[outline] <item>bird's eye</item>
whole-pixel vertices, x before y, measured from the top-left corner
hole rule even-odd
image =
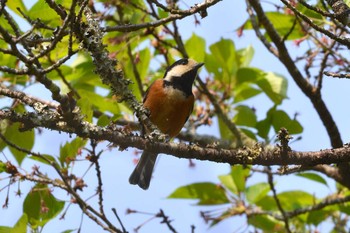
[[[182,65],[187,65],[188,64],[188,60],[186,59],[182,59],[181,62]]]

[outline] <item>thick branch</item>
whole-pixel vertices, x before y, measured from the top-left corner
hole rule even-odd
[[[179,158],[205,160],[222,163],[227,163],[232,165],[237,164],[279,165],[290,165],[295,164],[300,165],[311,166],[319,164],[325,164],[342,163],[350,161],[350,147],[346,146],[338,149],[328,149],[320,151],[310,152],[304,152],[290,151],[286,154],[282,154],[278,148],[266,150],[259,145],[252,148],[246,148],[230,150],[217,148],[207,148],[194,145],[187,145],[183,143],[165,143],[143,138],[143,137],[125,134],[112,129],[100,127],[83,121],[81,130],[77,130],[70,127],[63,121],[61,117],[53,112],[49,112],[43,116],[39,116],[33,113],[19,114],[12,111],[6,111],[2,110],[0,113],[0,119],[8,119],[14,122],[22,122],[25,128],[43,127],[61,132],[74,133],[81,137],[99,140],[106,140],[113,143],[121,148],[135,147],[142,150],[146,149],[151,152],[156,152],[160,153],[171,154]]]

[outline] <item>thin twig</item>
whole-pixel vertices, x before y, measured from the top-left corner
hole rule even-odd
[[[288,218],[285,211],[282,206],[280,201],[277,195],[277,194],[273,181],[273,176],[271,172],[271,168],[269,167],[267,167],[267,170],[268,182],[270,186],[270,188],[273,194],[273,197],[275,201],[277,206],[281,213],[283,217],[283,220],[285,224],[285,228],[287,232],[291,233],[291,230],[289,224]]]

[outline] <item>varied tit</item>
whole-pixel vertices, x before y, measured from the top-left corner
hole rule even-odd
[[[192,92],[192,86],[195,80],[199,68],[205,64],[203,63],[199,63],[191,59],[184,58],[177,61],[169,67],[167,69],[163,79],[156,80],[148,89],[143,100],[143,104],[150,112],[150,120],[155,125],[165,134],[172,138],[178,135],[187,120],[192,112],[194,104],[194,96]],[[143,189],[148,189],[156,159],[158,154],[144,151],[136,167],[128,180],[132,184],[136,184]]]

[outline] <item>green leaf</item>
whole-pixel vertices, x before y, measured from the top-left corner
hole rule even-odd
[[[26,214],[23,214],[17,222],[12,228],[7,226],[0,226],[0,233],[26,233],[27,231],[27,227],[28,219]]]
[[[270,131],[271,125],[272,127],[271,118],[270,120],[267,116],[267,118],[258,122],[257,121],[256,128],[258,131],[258,135],[266,140],[268,140],[268,135]]]
[[[301,38],[305,36],[305,32],[302,27],[298,21],[294,26],[295,20],[295,16],[291,14],[287,14],[279,12],[274,11],[272,12],[265,12],[265,14],[275,29],[281,37],[284,37],[288,35],[288,38],[284,38],[287,40],[293,40]],[[252,25],[250,20],[247,20],[243,25],[244,30],[249,30],[253,29]],[[268,37],[267,34],[266,37]],[[292,31],[290,30],[293,29]]]
[[[220,134],[222,139],[233,140],[235,137],[234,136],[227,126],[221,119],[222,118],[218,118],[219,128]]]
[[[49,6],[44,0],[38,0],[31,8],[28,12],[28,16],[33,19],[39,19],[45,23],[51,23],[50,26],[52,27],[59,26],[61,22],[59,21],[61,20],[58,14],[51,8]],[[56,1],[57,4],[59,4],[63,1]]]
[[[251,186],[247,187],[245,191],[246,197],[249,202],[249,203],[254,204],[264,198],[270,190],[270,188],[269,184],[265,183],[258,183]]]
[[[12,229],[11,232],[12,233],[26,233],[27,231],[28,218],[26,214],[23,214]]]
[[[104,115],[102,115],[98,118],[97,125],[103,127],[107,126],[111,121],[111,120],[108,116],[103,114]]]
[[[253,87],[254,86],[248,83],[242,83],[234,88],[234,103],[236,103],[247,100],[248,99],[253,97],[262,93],[262,91],[258,89]]]
[[[234,182],[233,178],[231,174],[227,174],[229,175],[222,175],[218,177],[222,185],[229,190],[234,194],[238,195],[238,190]]]
[[[62,210],[64,206],[64,201],[60,201],[55,198],[51,193],[50,189],[45,185],[41,184],[37,184],[28,194],[25,199],[23,205],[23,211],[28,217],[30,225],[35,229],[43,226],[49,221],[58,215]]]
[[[281,104],[283,99],[287,98],[286,94],[287,92],[288,83],[286,78],[280,75],[270,72],[268,72],[262,77],[258,79],[256,84],[262,89],[265,93],[274,103],[278,105]]]
[[[0,173],[7,171],[6,170],[6,163],[5,163],[0,160]]]
[[[323,210],[318,210],[309,212],[307,218],[306,223],[308,224],[312,224],[316,226],[323,222],[332,215],[333,212],[336,212],[333,210],[329,210],[321,209]]]
[[[201,62],[205,60],[205,40],[201,37],[200,37],[193,33],[191,37],[186,41],[185,46],[187,52],[189,56],[190,57],[199,62]]]
[[[101,111],[102,112],[110,112],[114,114],[120,114],[120,110],[117,101],[111,98],[102,96],[98,94],[97,94],[93,91],[79,89],[79,93],[82,99],[88,99],[89,103],[95,108]],[[92,113],[88,113],[88,109],[86,109],[88,115]],[[88,108],[88,106],[85,107]]]
[[[252,83],[256,83],[257,81],[258,80],[265,77],[265,74],[261,69],[249,67],[242,67],[237,70],[237,86],[238,86],[243,83],[247,82]]]
[[[233,121],[237,124],[235,125],[239,125],[251,127],[255,127],[255,126],[257,122],[257,118],[255,113],[250,107],[242,105],[238,105],[240,106],[235,107],[236,114],[235,115],[233,119]]]
[[[69,164],[71,160],[74,160],[78,154],[79,150],[83,147],[84,147],[87,141],[88,140],[86,140],[79,137],[76,138],[70,142],[67,142],[64,146],[60,146],[60,155],[59,159],[61,163],[61,165],[66,164],[64,163]]]
[[[239,67],[244,67],[249,66],[253,58],[254,54],[254,49],[250,44],[248,47],[241,49],[237,51],[237,55],[239,63]]]
[[[236,73],[238,68],[236,52],[235,46],[232,40],[226,39],[221,39],[219,42],[212,44],[209,48],[211,52],[211,56],[205,58],[206,68],[210,73],[214,67],[214,74],[220,74],[217,76],[215,78],[227,84],[231,84]],[[215,63],[215,68],[211,63],[211,62]],[[209,58],[209,61],[207,61],[207,58]]]
[[[285,211],[292,211],[296,209],[304,207],[313,205],[316,201],[314,196],[308,193],[303,191],[294,190],[292,191],[283,192],[277,195],[279,199],[281,204]]]
[[[50,155],[46,154],[42,154],[40,155],[44,158],[42,158],[35,156],[30,156],[29,158],[33,160],[38,161],[44,164],[51,165],[50,161],[51,162],[53,162],[57,164],[57,162],[56,158]]]
[[[25,14],[27,14],[27,9],[22,0],[11,0],[6,2],[6,6],[8,7],[15,13],[19,16],[23,18],[22,14],[20,14],[20,13],[17,9],[17,8],[21,8],[19,9]]]
[[[0,233],[12,233],[12,228],[10,227],[4,226],[0,226]]]
[[[324,186],[328,186],[327,181],[321,176],[315,173],[308,173],[306,172],[304,173],[305,172],[297,174],[296,175],[313,181],[326,185]]]
[[[284,226],[281,221],[276,220],[270,216],[266,215],[253,215],[249,217],[248,220],[249,225],[251,225],[262,230],[264,231],[262,232],[285,232],[285,230]]]
[[[294,119],[292,120],[287,114],[287,113],[281,110],[275,110],[275,108],[269,110],[268,114],[271,120],[272,125],[276,133],[283,127],[287,129],[290,135],[291,134],[297,134],[302,133],[303,129],[303,128],[298,121]]]
[[[30,151],[33,147],[34,143],[34,139],[35,135],[33,130],[22,132],[19,131],[20,125],[21,127],[20,123],[12,123],[7,129],[5,135],[4,135],[6,139],[19,147]],[[9,147],[9,149],[14,156],[19,165],[20,165],[27,154],[12,147]]]
[[[73,230],[66,230],[60,233],[70,233],[76,231],[76,229],[71,229]]]
[[[173,193],[168,196],[168,198],[174,198],[193,199],[197,199],[199,200],[198,205],[211,205],[226,204],[230,202],[227,198],[225,192],[225,190],[221,187],[213,183],[205,182],[203,183],[196,183],[180,187],[176,189]]]
[[[84,120],[90,122],[90,123],[92,122],[93,114],[93,110],[92,105],[90,101],[90,98],[84,97],[82,98],[80,98],[77,102],[77,106],[79,106],[82,114],[84,116]]]
[[[244,167],[241,165],[236,165],[231,167],[231,175],[233,179],[239,193],[240,193],[246,190],[245,189],[246,181],[250,173],[250,168],[248,167]]]

